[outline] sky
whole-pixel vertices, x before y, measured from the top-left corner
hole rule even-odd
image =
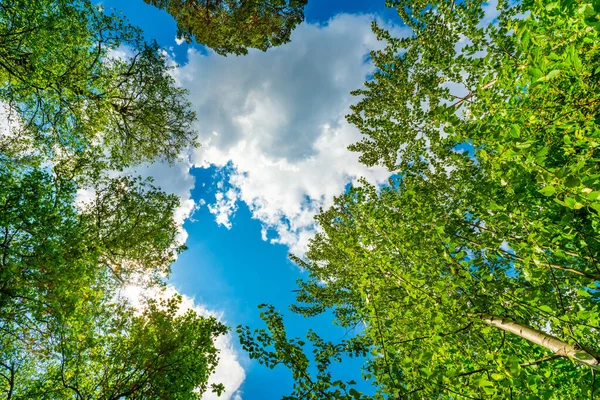
[[[310,0],[305,10],[306,21],[293,32],[290,43],[264,52],[251,50],[248,55],[223,57],[194,44],[177,43],[175,24],[169,15],[138,0],[103,0],[105,11],[117,10],[142,29],[147,39],[156,40],[180,67],[172,73],[178,84],[189,90],[192,106],[197,115],[197,129],[202,147],[185,152],[181,161],[171,166],[159,163],[139,167],[133,172],[153,177],[158,186],[181,197],[181,205],[176,216],[188,248],[173,265],[169,289],[183,294],[186,305],[206,315],[214,315],[233,328],[239,324],[261,328],[257,304],[270,303],[283,312],[290,336],[302,336],[312,327],[326,339],[339,340],[346,332],[335,327],[329,315],[306,321],[286,309],[293,302],[297,279],[304,276],[303,272],[288,260],[288,253],[302,254],[315,231],[314,216],[360,176],[377,185],[385,182],[390,174],[382,168],[367,168],[358,162],[358,155],[347,150],[348,145],[360,139],[360,133],[344,119],[355,99],[349,92],[360,87],[374,69],[368,58],[368,51],[382,47],[371,31],[371,22],[376,19],[399,35],[406,33],[392,10],[386,9],[383,0]],[[223,399],[265,400],[278,399],[291,392],[292,382],[289,372],[282,368],[270,370],[249,359],[240,348],[237,338],[233,332],[216,343],[221,350],[221,361],[212,380],[226,384]],[[360,363],[346,361],[334,369],[344,378],[360,381]],[[204,399],[215,399],[215,395],[207,394]]]

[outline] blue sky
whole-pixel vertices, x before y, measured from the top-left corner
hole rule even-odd
[[[328,339],[340,339],[345,331],[335,328],[328,316],[307,321],[286,311],[294,300],[295,282],[303,273],[286,258],[289,251],[301,253],[315,229],[312,218],[320,207],[328,207],[349,183],[362,176],[375,183],[383,183],[389,174],[380,168],[368,169],[358,163],[356,155],[348,152],[346,146],[360,138],[356,130],[345,122],[344,117],[354,100],[348,92],[359,87],[373,69],[366,61],[369,50],[379,46],[368,26],[375,15],[386,21],[393,20],[395,13],[384,7],[384,0],[311,0],[306,9],[306,22],[293,33],[292,43],[263,53],[255,50],[245,57],[221,57],[196,45],[176,44],[175,25],[170,16],[138,0],[104,0],[105,7],[120,10],[133,24],[141,27],[148,39],[156,39],[182,67],[173,74],[180,84],[190,90],[190,99],[198,116],[198,131],[203,147],[187,152],[186,159],[174,166],[154,165],[141,169],[142,174],[154,176],[160,186],[181,196],[183,204],[179,218],[187,235],[188,249],[174,265],[170,283],[177,291],[193,299],[197,307],[217,314],[232,327],[241,324],[262,328],[256,305],[269,302],[284,312],[291,335],[302,335],[311,327]],[[223,342],[223,363],[217,373],[228,389],[226,399],[271,400],[290,393],[292,381],[286,369],[269,370],[249,360],[239,349],[236,336]],[[357,362],[346,362],[338,370],[345,377],[359,379]]]

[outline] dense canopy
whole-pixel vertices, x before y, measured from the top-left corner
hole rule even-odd
[[[5,118],[0,141],[0,389],[7,399],[42,399],[199,398],[207,389],[222,391],[221,384],[208,389],[208,380],[219,359],[214,340],[228,329],[213,317],[202,317],[192,310],[181,313],[181,297],[142,300],[136,308],[120,291],[135,283],[159,289],[183,245],[177,241],[178,228],[172,217],[180,199],[161,190],[145,179],[114,173],[144,161],[175,160],[183,149],[195,144],[194,113],[190,111],[185,91],[177,87],[169,72],[173,68],[156,44],[145,42],[139,30],[115,16],[106,14],[90,1],[38,0],[9,0],[0,4],[0,104]]]
[[[255,332],[239,327],[242,343],[255,358],[272,366],[281,363],[292,369],[296,382],[291,398],[557,398],[594,398],[598,393],[595,375],[600,367],[600,271],[597,260],[600,255],[600,174],[597,151],[600,128],[598,119],[599,25],[597,4],[569,1],[499,2],[498,11],[490,16],[482,2],[388,1],[414,34],[399,39],[375,24],[374,29],[387,46],[371,54],[378,71],[356,95],[361,96],[348,118],[365,135],[362,141],[351,146],[367,165],[383,164],[395,175],[385,187],[372,187],[365,182],[350,189],[317,218],[322,230],[311,242],[307,256],[293,259],[310,273],[310,279],[299,282],[301,290],[293,310],[309,317],[333,309],[337,324],[356,331],[356,336],[341,343],[321,344],[313,332],[308,335],[316,347],[317,376],[310,376],[309,359],[302,355],[302,343],[286,337],[281,315],[270,307],[263,316],[269,329]],[[375,393],[358,393],[350,383],[333,378],[327,364],[345,355],[366,357],[363,377],[373,384]]]
[[[309,0],[144,0],[145,2],[168,12],[177,23],[177,37],[188,42],[194,40],[198,43],[205,45],[222,55],[233,54],[239,55],[246,54],[249,47],[265,51],[271,47],[280,45],[289,42],[291,33],[295,27],[305,19],[303,9]]]
[[[318,229],[305,254],[290,256],[308,275],[298,282],[297,301],[290,310],[308,318],[329,312],[347,335],[330,343],[311,328],[306,341],[288,336],[282,314],[271,305],[261,305],[265,329],[238,326],[241,346],[255,359],[269,367],[286,366],[295,381],[288,399],[456,399],[513,398],[574,399],[599,397],[600,343],[600,56],[600,3],[570,0],[499,1],[497,7],[479,0],[455,1],[387,0],[409,33],[399,37],[388,25],[372,23],[382,46],[367,59],[376,69],[356,95],[348,120],[363,136],[351,148],[365,165],[385,167],[392,178],[384,186],[361,180],[350,186],[316,217]],[[0,190],[0,391],[9,399],[199,399],[208,391],[223,393],[223,383],[208,383],[220,360],[215,341],[230,329],[215,318],[184,307],[182,297],[163,291],[173,263],[184,249],[174,217],[180,199],[131,172],[142,163],[179,161],[184,151],[197,145],[194,113],[185,91],[175,82],[171,57],[157,43],[145,41],[139,29],[88,0],[9,0],[0,2]],[[306,0],[144,0],[175,18],[179,38],[204,44],[219,54],[246,54],[250,48],[264,50],[289,42],[292,30],[303,21]],[[337,377],[332,366],[350,357],[362,360],[363,369],[356,372],[367,384]],[[148,295],[131,299],[130,286],[139,286]]]

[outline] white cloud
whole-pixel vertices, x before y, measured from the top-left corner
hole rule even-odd
[[[245,57],[221,57],[211,53],[205,55],[190,50],[188,63],[175,71],[175,76],[181,85],[190,90],[192,102],[198,116],[199,137],[203,146],[192,154],[192,162],[197,166],[207,167],[211,165],[229,169],[227,184],[210,207],[218,223],[230,228],[237,201],[246,202],[254,217],[263,223],[263,238],[271,237],[272,242],[285,244],[294,252],[302,253],[315,228],[313,218],[320,207],[329,208],[335,196],[341,194],[347,184],[364,175],[371,183],[382,183],[390,174],[382,168],[368,169],[358,162],[358,155],[348,151],[346,146],[359,140],[360,136],[356,129],[344,120],[350,105],[358,101],[349,92],[361,87],[367,76],[373,72],[373,66],[366,61],[370,50],[381,47],[370,27],[373,16],[340,14],[324,25],[303,24],[294,31],[290,44],[264,52],[252,51]]]
[[[225,192],[220,190],[216,195],[216,203],[208,205],[209,212],[215,215],[217,224],[222,225],[230,229],[232,226],[230,219],[237,209],[238,192],[232,188]]]
[[[218,166],[230,173],[222,174],[229,184],[221,188],[209,209],[218,224],[231,228],[231,219],[237,209],[238,200],[245,202],[255,218],[263,223],[262,237],[288,246],[292,252],[302,253],[314,231],[313,217],[321,209],[331,206],[334,196],[342,193],[346,185],[363,175],[372,183],[382,183],[389,174],[382,168],[368,169],[359,163],[357,155],[348,151],[346,146],[361,139],[357,131],[344,120],[350,105],[357,101],[349,92],[362,86],[365,78],[374,71],[372,64],[366,61],[369,51],[382,47],[369,27],[374,16],[339,14],[326,25],[303,24],[294,31],[291,44],[272,49],[267,52],[252,51],[245,57],[221,57],[212,52],[205,54],[190,50],[188,64],[172,72],[180,84],[190,90],[192,102],[198,116],[199,138],[203,146],[191,154],[191,162],[181,161],[172,166],[160,163],[143,165],[127,172],[155,178],[156,185],[181,197],[182,203],[175,216],[180,227],[197,205],[208,199],[191,200],[190,193],[195,181],[189,171],[192,166]],[[120,47],[110,53],[113,58],[127,58],[131,50]],[[393,26],[395,37],[408,32]],[[180,241],[187,239],[187,233],[181,229]],[[80,200],[89,194],[81,191]]]
[[[245,372],[240,362],[240,358],[233,343],[234,339],[232,334],[228,334],[217,338],[215,345],[220,351],[219,362],[213,374],[209,379],[209,385],[212,383],[222,383],[225,387],[225,391],[220,397],[211,392],[203,395],[203,400],[242,400],[241,393],[239,389],[245,379]]]

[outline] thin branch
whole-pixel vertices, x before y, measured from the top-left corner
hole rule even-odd
[[[457,102],[450,107],[452,107],[456,109],[460,108],[464,103],[468,101],[473,97],[476,95],[474,93],[470,91],[468,95],[462,98]],[[482,90],[486,90],[490,88],[495,84],[497,80],[493,78],[493,80],[486,84],[480,89]]]
[[[560,358],[564,358],[563,357],[562,355],[558,355],[554,354],[556,355],[552,355],[544,357],[535,361],[530,362],[526,363],[520,364],[521,367],[526,367],[531,366],[538,365],[544,362]]]

